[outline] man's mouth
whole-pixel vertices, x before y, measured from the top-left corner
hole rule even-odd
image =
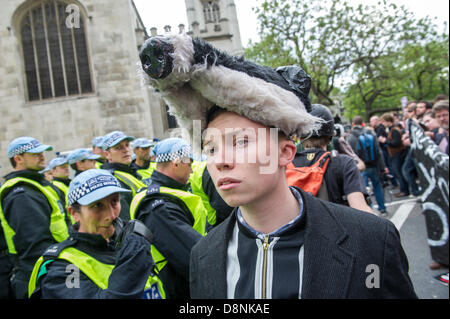
[[[240,186],[241,181],[231,178],[222,178],[218,180],[217,184],[219,189],[224,190],[228,190],[237,187],[239,184]]]

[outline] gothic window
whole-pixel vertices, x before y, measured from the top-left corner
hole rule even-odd
[[[203,3],[203,9],[205,21],[207,23],[211,22],[215,23],[219,23],[220,17],[220,8],[217,2],[218,1],[207,1]]]
[[[34,1],[35,5],[26,12],[20,22],[20,32],[24,65],[27,97],[28,101],[42,100],[51,98],[85,94],[93,91],[85,31],[85,20],[80,11],[78,26],[75,22],[71,28],[66,25],[66,20],[69,15],[66,11],[67,3],[54,0],[45,0],[43,1]]]

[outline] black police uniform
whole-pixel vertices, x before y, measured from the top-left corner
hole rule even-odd
[[[135,218],[141,221],[147,226],[154,236],[153,244],[156,248],[167,260],[167,264],[158,275],[163,283],[167,298],[176,299],[185,299],[189,298],[189,266],[190,254],[191,248],[203,237],[191,227],[195,224],[191,213],[186,211],[178,204],[170,201],[165,197],[154,196],[151,200],[142,203],[136,214]],[[189,191],[189,185],[182,184],[163,174],[155,170],[151,175],[152,185],[157,185],[185,191]]]
[[[108,242],[101,235],[77,232],[77,226],[70,230],[70,238],[55,246],[62,248],[72,247],[91,256],[100,262],[115,266],[109,277],[107,290],[100,288],[80,270],[76,288],[67,284],[69,262],[61,259],[55,259],[60,251],[52,248],[52,252],[56,255],[53,261],[45,265],[46,272],[39,279],[31,298],[54,299],[93,299],[142,298],[146,282],[152,269],[153,261],[150,251],[150,242],[142,236],[132,233],[124,237],[122,247],[116,250],[114,240],[115,236]],[[53,259],[49,256],[49,260]]]

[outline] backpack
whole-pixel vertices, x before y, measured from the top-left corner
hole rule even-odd
[[[287,181],[289,186],[296,186],[305,191],[310,193],[314,196],[327,200],[328,196],[325,183],[322,183],[331,156],[331,152],[325,152],[313,165],[304,167],[295,167],[292,162],[287,165],[286,170],[286,175]]]
[[[362,159],[366,166],[373,166],[371,167],[377,166],[378,158],[378,151],[379,153],[377,142],[374,135],[367,133],[363,133],[358,135],[357,133],[351,133],[358,138],[357,149],[358,156]]]

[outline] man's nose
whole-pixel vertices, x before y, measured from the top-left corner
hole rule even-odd
[[[214,163],[216,167],[219,171],[221,171],[225,169],[233,169],[235,164],[234,161],[233,153],[229,150],[228,153],[226,148],[223,149],[218,151],[216,155],[213,158]]]

